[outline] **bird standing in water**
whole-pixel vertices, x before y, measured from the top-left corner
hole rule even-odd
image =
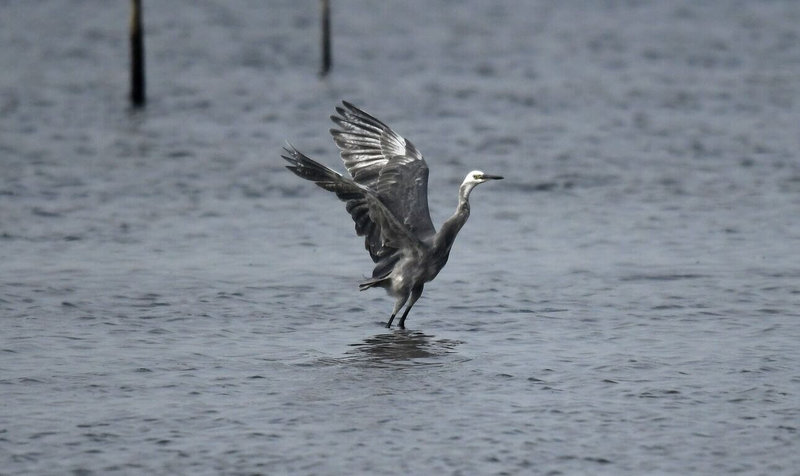
[[[286,167],[300,177],[314,182],[320,187],[336,194],[338,198],[346,203],[346,208],[354,221],[357,234],[365,237],[365,246],[375,264],[371,278],[359,284],[362,291],[372,287],[382,287],[396,299],[391,315],[385,327],[389,328],[400,310],[406,306],[398,324],[399,328],[405,328],[405,322],[410,310],[422,294],[424,284],[434,279],[447,262],[454,240],[470,215],[469,196],[475,186],[481,183],[503,178],[476,170],[469,172],[459,187],[457,208],[453,216],[444,222],[437,233],[430,218],[427,196],[429,170],[422,156],[412,143],[397,134],[381,121],[344,100],[331,118],[341,129],[330,129],[351,179],[313,160],[289,145],[285,149],[287,155],[281,156],[291,164]]]

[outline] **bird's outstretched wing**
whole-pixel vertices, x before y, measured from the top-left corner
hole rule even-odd
[[[281,156],[291,164],[286,167],[300,177],[314,182],[320,187],[336,194],[338,198],[346,203],[346,208],[354,221],[357,234],[365,237],[365,246],[374,262],[382,262],[388,260],[399,249],[409,249],[420,250],[421,242],[407,227],[403,225],[378,197],[376,192],[311,159],[290,145],[284,149],[286,154]]]
[[[354,181],[374,191],[386,208],[414,235],[420,239],[424,239],[434,234],[435,230],[429,214],[427,195],[427,187],[429,171],[423,157],[413,144],[396,133],[384,123],[344,100],[343,106],[336,108],[337,114],[330,117],[341,129],[330,129],[335,142],[341,151],[341,156]]]

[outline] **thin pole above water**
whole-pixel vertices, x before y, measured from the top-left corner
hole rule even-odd
[[[142,24],[142,4],[141,0],[132,0],[132,9],[130,23],[131,73],[131,83],[130,98],[131,102],[134,107],[140,107],[144,106],[146,101],[145,88],[145,67],[144,34]]]
[[[320,73],[323,76],[327,75],[332,65],[331,44],[330,13],[330,9],[329,0],[320,0],[321,4],[321,36],[322,58],[322,63]]]

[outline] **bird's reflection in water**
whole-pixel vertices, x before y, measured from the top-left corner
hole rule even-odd
[[[428,365],[442,364],[436,361],[438,357],[455,352],[454,348],[462,342],[445,339],[436,339],[419,331],[398,330],[394,332],[380,334],[364,339],[362,343],[351,344],[352,350],[347,352],[348,360],[380,365],[395,366]]]

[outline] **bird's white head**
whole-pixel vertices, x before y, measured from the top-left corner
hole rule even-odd
[[[472,190],[475,186],[486,181],[503,179],[503,176],[489,175],[479,170],[473,170],[467,174],[459,189],[461,201],[465,202],[467,201]]]
[[[473,170],[467,174],[463,182],[462,181],[462,185],[472,184],[473,186],[490,180],[496,180],[503,179],[503,176],[489,175],[479,170]]]

